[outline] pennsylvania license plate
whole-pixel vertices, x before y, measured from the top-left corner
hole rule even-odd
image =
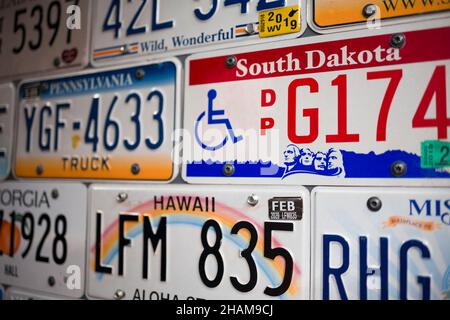
[[[15,98],[15,92],[13,84],[4,84],[0,86],[0,180],[7,178],[10,172],[10,165],[13,151],[13,147],[14,127],[13,128],[14,120],[14,112],[15,108],[14,104]]]
[[[373,0],[369,1],[365,0],[339,1],[331,0],[308,0],[308,22],[313,29],[318,32],[333,32],[359,28],[366,28],[373,29],[396,23],[403,23],[441,17],[445,17],[449,18],[450,1],[446,0]]]
[[[174,164],[172,133],[176,126],[176,106],[178,102],[180,65],[175,59],[163,62],[84,72],[56,78],[28,81],[20,85],[17,146],[15,165],[16,177],[39,178],[100,179],[124,179],[170,181],[177,173],[177,168]]]
[[[86,212],[87,192],[86,187],[80,184],[29,183],[7,182],[0,185],[0,282],[4,284],[59,295],[77,298],[84,295],[84,278],[86,231]]]
[[[427,188],[331,188],[319,187],[312,192],[313,224],[312,234],[313,244],[312,250],[313,290],[314,299],[432,299],[450,299],[450,251],[448,247],[450,240],[450,194],[448,189]]]
[[[190,111],[184,114],[184,154],[183,177],[187,182],[214,183],[257,183],[319,185],[431,185],[450,186],[450,145],[449,141],[450,111],[449,97],[450,69],[450,30],[447,20],[435,20],[430,22],[383,29],[305,38],[286,43],[255,46],[249,49],[233,49],[190,56],[186,63],[185,108]]]
[[[0,1],[0,77],[17,78],[18,75],[39,72],[49,72],[66,67],[82,66],[88,64],[88,44],[90,32],[90,0],[35,0],[33,1]]]
[[[224,1],[212,0],[195,1],[191,0],[183,1],[176,0],[150,1],[145,0],[133,1],[106,0],[94,2],[96,20],[93,25],[93,35],[91,59],[92,63],[101,63],[110,61],[134,59],[150,55],[154,57],[179,55],[207,49],[228,47],[295,38],[301,35],[306,28],[306,0],[228,0]],[[260,24],[264,25],[264,30],[260,34]]]
[[[110,186],[94,185],[91,189],[89,228],[89,238],[87,295],[91,298],[148,300],[175,299],[309,299],[309,193],[302,187],[247,187],[173,185],[161,187],[151,186]]]

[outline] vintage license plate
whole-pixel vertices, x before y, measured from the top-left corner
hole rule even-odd
[[[66,67],[82,66],[87,64],[89,54],[88,50],[90,23],[90,0],[36,0],[34,1],[1,1],[0,6],[0,78],[6,77],[17,79],[19,75],[40,72],[49,72]]]
[[[313,216],[312,228],[313,298],[318,299],[446,299],[450,298],[450,253],[448,246],[450,239],[450,194],[448,189],[430,188],[335,188],[319,187],[313,190],[312,197]]]
[[[349,30],[359,28],[366,28],[373,29],[380,28],[386,25],[411,22],[439,17],[450,17],[450,1],[444,0],[376,0],[368,1],[364,0],[348,1],[322,0],[309,0],[308,5],[308,23],[315,31],[323,33]]]
[[[91,298],[148,300],[175,299],[309,299],[309,192],[302,187],[264,187],[194,186],[181,185],[161,186],[117,186],[93,185],[90,190],[89,238],[87,295]]]
[[[36,292],[31,290],[26,290],[19,288],[11,287],[7,289],[5,293],[4,300],[59,300],[66,300],[69,298],[65,297],[52,295],[48,294],[44,294],[40,292]]]
[[[86,216],[87,190],[85,186],[78,184],[33,183],[5,182],[0,185],[0,282],[4,284],[64,296],[78,298],[84,294],[84,275],[86,240]]]
[[[14,113],[15,105],[14,107],[15,96],[15,92],[13,84],[2,84],[0,87],[0,180],[7,178],[10,172],[10,165],[13,151],[12,149],[13,147]]]
[[[95,1],[95,14],[97,18],[93,24],[93,36],[91,60],[94,64],[112,62],[116,60],[128,60],[148,56],[155,57],[187,54],[207,49],[218,48],[288,39],[300,36],[306,28],[306,0],[277,0],[237,1],[233,0],[221,1],[216,0],[188,1],[169,0],[159,1],[126,1],[110,0],[108,1]],[[259,32],[259,26],[261,22],[267,27],[260,36]],[[290,11],[285,14],[281,10],[288,7]],[[260,21],[260,14],[266,15],[264,19]]]
[[[84,72],[56,78],[28,81],[20,85],[17,145],[15,164],[16,177],[39,178],[99,179],[123,179],[169,181],[177,175],[177,168],[174,164],[173,144],[172,133],[176,126],[176,105],[178,104],[180,64],[176,59],[163,62]]]
[[[430,166],[422,164],[421,157],[430,156],[421,152],[422,142],[431,141],[436,144],[449,142],[450,110],[448,87],[450,80],[450,28],[447,20],[435,20],[430,22],[391,27],[369,32],[363,31],[305,38],[286,43],[255,46],[244,50],[238,48],[190,56],[186,63],[185,108],[190,111],[184,114],[183,177],[189,183],[251,183],[328,185],[450,185],[450,167],[446,165],[449,155],[447,147],[436,149]]]

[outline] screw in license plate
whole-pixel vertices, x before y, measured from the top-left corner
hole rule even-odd
[[[131,170],[132,174],[135,175],[139,174],[140,170],[140,168],[139,164],[135,164],[137,163],[133,164],[132,163]]]
[[[42,175],[44,171],[44,169],[42,165],[38,165],[37,167],[36,165],[36,174],[38,175]]]
[[[52,276],[51,275],[48,279],[48,284],[51,288],[52,287],[56,284],[56,281],[54,277]]]
[[[119,289],[114,293],[113,299],[114,298],[116,300],[120,300],[124,298],[126,294],[125,293],[123,290]]]
[[[396,177],[400,177],[404,175],[406,173],[407,169],[407,164],[402,161],[397,161],[392,164],[391,169],[392,174]]]
[[[145,71],[142,69],[137,69],[135,74],[135,78],[138,80],[142,80],[143,79],[145,75]]]
[[[225,63],[227,68],[234,68],[236,66],[237,62],[237,60],[235,56],[233,55],[226,57]]]
[[[253,23],[250,23],[246,25],[245,28],[245,32],[248,34],[254,34],[255,32],[255,27]]]
[[[396,33],[391,36],[390,43],[391,47],[398,48],[398,49],[403,48],[406,42],[406,38],[404,34],[400,33]]]
[[[61,61],[60,58],[56,57],[58,58],[54,58],[53,63],[55,67],[59,67],[61,65]]]
[[[51,192],[51,196],[53,199],[57,199],[59,197],[59,193],[57,189],[53,189]]]
[[[128,197],[128,194],[124,192],[122,192],[118,194],[116,198],[119,203],[121,203],[125,201]]]
[[[233,164],[226,164],[223,166],[223,170],[222,170],[224,175],[229,177],[233,175],[235,171],[235,168]]]
[[[369,18],[375,14],[377,10],[377,6],[373,4],[367,4],[363,9],[363,15],[365,18]]]
[[[370,211],[376,212],[380,210],[382,206],[382,204],[381,200],[377,197],[372,197],[368,199],[367,203],[367,207],[368,207]]]
[[[251,195],[247,198],[247,203],[251,206],[255,206],[257,205],[259,201],[259,197],[257,195],[253,194]]]

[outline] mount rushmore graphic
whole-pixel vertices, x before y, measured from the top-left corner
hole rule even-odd
[[[314,153],[310,148],[300,148],[295,145],[291,144],[286,147],[283,153],[283,161],[285,166],[282,178],[283,179],[288,176],[295,174],[314,174],[326,176],[330,176],[345,177],[345,172],[342,153],[339,150],[332,148],[325,152],[319,151]]]

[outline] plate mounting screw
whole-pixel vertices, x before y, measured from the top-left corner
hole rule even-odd
[[[137,69],[135,75],[135,76],[137,80],[141,80],[143,79],[145,75],[145,71],[142,69]]]
[[[235,168],[233,164],[225,164],[223,167],[223,174],[228,177],[233,175],[235,171]]]
[[[48,279],[48,284],[51,288],[52,287],[56,284],[56,281],[54,277],[52,276],[51,275]]]
[[[235,56],[233,55],[226,57],[225,63],[227,68],[234,68],[236,66],[237,62],[237,60]]]
[[[370,197],[367,202],[367,206],[370,211],[376,212],[380,210],[382,206],[382,204],[381,200],[377,197]]]
[[[59,197],[59,193],[57,189],[53,189],[51,192],[51,196],[53,199],[57,199]]]
[[[247,203],[251,206],[255,206],[257,205],[259,201],[259,197],[257,195],[253,194],[251,194],[247,199]]]
[[[407,166],[405,162],[401,161],[397,161],[393,163],[391,167],[391,171],[394,176],[399,177],[403,176],[405,174],[407,170]]]
[[[373,4],[367,4],[363,9],[363,16],[366,18],[368,18],[372,16],[376,13],[377,10],[377,6]]]
[[[36,165],[36,174],[38,175],[42,175],[44,171],[44,169],[42,165],[38,165],[37,167]]]
[[[400,48],[399,49],[404,47],[406,40],[406,38],[403,33],[396,33],[391,36],[390,43],[391,47],[398,48]]]
[[[245,32],[248,34],[254,34],[255,32],[255,28],[253,23],[250,23],[246,25],[245,28]]]
[[[133,164],[132,163],[131,170],[132,174],[135,175],[139,174],[140,170],[140,168],[139,164],[135,164],[137,163]]]
[[[126,294],[125,293],[123,290],[119,289],[114,293],[113,299],[114,298],[116,300],[120,300],[124,298]]]
[[[128,194],[124,192],[122,192],[118,194],[116,200],[117,198],[117,201],[121,203],[125,201],[128,197]]]
[[[61,61],[58,57],[54,59],[53,62],[53,63],[55,67],[59,67],[61,65]]]

